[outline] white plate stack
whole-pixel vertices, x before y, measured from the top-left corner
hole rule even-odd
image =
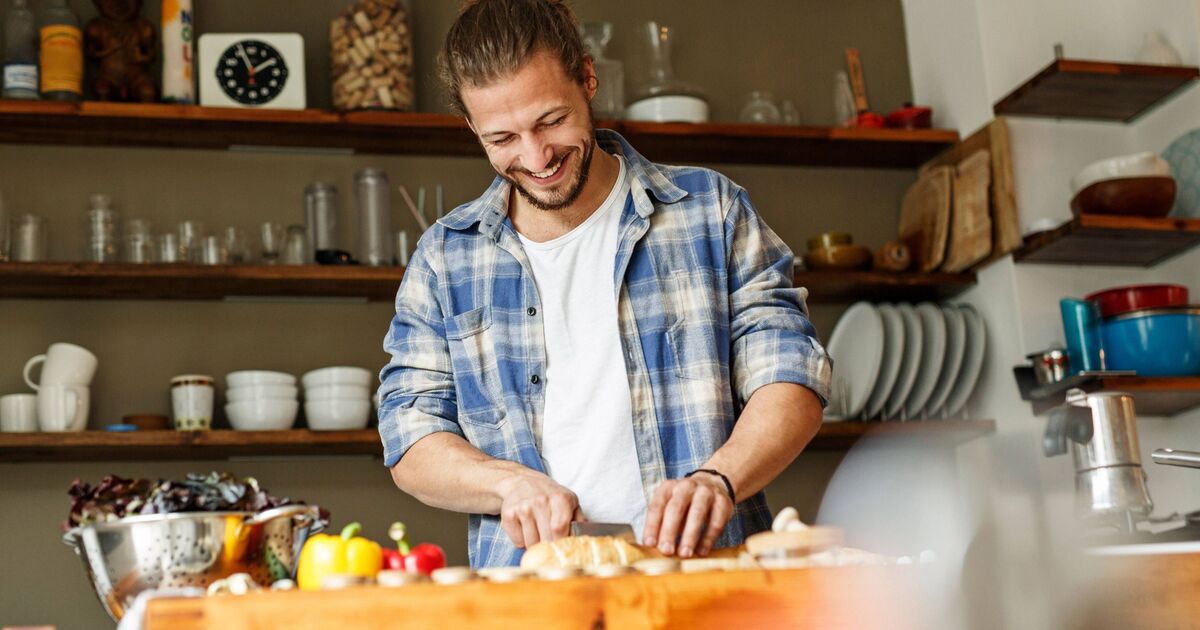
[[[309,428],[313,430],[353,430],[364,429],[368,424],[372,407],[370,386],[373,380],[371,371],[357,367],[337,366],[317,369],[303,375],[302,380],[305,390],[305,413]]]
[[[245,370],[228,373],[225,378],[227,386],[225,412],[234,429],[244,431],[288,430],[293,426],[298,412],[298,390],[295,376],[289,373],[261,370]]]
[[[961,413],[974,389],[983,365],[987,335],[984,321],[977,311],[968,305],[906,304],[873,304],[860,302],[853,305],[838,322],[829,340],[828,351],[834,361],[832,393],[825,420],[831,421],[853,418],[899,420],[954,418]]]

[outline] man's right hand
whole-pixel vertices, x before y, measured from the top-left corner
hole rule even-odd
[[[543,540],[553,540],[569,535],[571,521],[583,520],[577,496],[571,491],[545,475],[532,470],[507,478],[496,487],[502,498],[501,512],[501,525],[517,548],[526,548]]]

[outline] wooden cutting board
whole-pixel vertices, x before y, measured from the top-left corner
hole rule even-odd
[[[962,272],[988,257],[992,251],[992,224],[989,208],[989,189],[991,181],[990,154],[985,150],[978,150],[958,164],[953,185],[953,206],[948,251],[942,270],[948,272]]]
[[[954,168],[949,165],[929,169],[921,173],[917,181],[906,191],[902,203],[899,230],[900,238],[910,249],[915,270],[925,272],[936,270],[942,265],[944,259],[950,220]]]

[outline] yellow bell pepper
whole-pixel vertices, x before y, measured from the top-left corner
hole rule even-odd
[[[382,568],[382,549],[378,543],[358,536],[362,526],[356,522],[347,525],[338,536],[322,534],[316,534],[306,541],[301,552],[297,574],[297,584],[301,590],[318,590],[321,586],[321,581],[324,576],[334,574],[345,574],[373,578]]]

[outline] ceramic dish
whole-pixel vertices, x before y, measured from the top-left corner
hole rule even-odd
[[[1074,214],[1104,214],[1155,217],[1163,217],[1170,213],[1174,204],[1176,193],[1176,181],[1170,176],[1146,176],[1111,179],[1097,182],[1088,186],[1073,196],[1070,205]]]
[[[1113,157],[1093,162],[1076,173],[1071,180],[1071,191],[1074,196],[1089,186],[1103,181],[1126,178],[1159,177],[1171,177],[1172,173],[1168,162],[1151,152],[1142,152],[1135,154]]]
[[[335,385],[354,385],[364,387],[371,387],[374,374],[370,371],[359,367],[335,366],[313,370],[304,374],[301,380],[306,390],[322,386]]]
[[[1118,287],[1096,292],[1085,296],[1085,300],[1099,303],[1101,317],[1106,318],[1142,309],[1185,306],[1189,304],[1189,292],[1187,287],[1176,284],[1148,284]]]
[[[225,378],[226,383],[229,388],[257,385],[285,385],[294,386],[296,382],[296,377],[289,373],[261,370],[243,370],[228,373]]]
[[[1184,134],[1170,144],[1163,154],[1176,181],[1176,199],[1170,215],[1179,218],[1200,218],[1200,129],[1195,129]]]
[[[921,363],[924,350],[924,332],[917,313],[911,304],[896,304],[897,311],[903,320],[905,341],[900,368],[895,386],[889,396],[884,412],[885,418],[891,419],[899,417],[904,408],[904,404],[915,382]]]
[[[987,336],[986,325],[981,315],[968,305],[961,305],[960,307],[966,326],[965,344],[960,374],[945,404],[945,414],[949,417],[956,417],[966,405],[974,389],[980,375],[986,354]]]
[[[866,404],[863,414],[865,419],[876,419],[883,410],[889,396],[896,383],[903,357],[905,341],[903,320],[896,307],[889,304],[878,304],[877,308],[884,326],[884,344],[879,375]]]
[[[1200,307],[1146,309],[1123,314],[1103,321],[1101,328],[1106,366],[1109,370],[1133,370],[1143,377],[1189,376],[1200,375]]]
[[[945,305],[941,307],[946,322],[947,340],[943,364],[936,385],[925,406],[924,413],[925,417],[935,417],[944,405],[952,389],[959,377],[965,348],[966,324],[963,314],[958,308],[952,305]]]
[[[850,307],[835,325],[827,349],[834,362],[832,389],[831,414],[845,418],[854,417],[860,413],[865,405],[878,376],[884,345],[884,329],[880,315],[872,303],[858,302]]]
[[[804,261],[807,269],[814,270],[860,270],[869,267],[873,259],[873,255],[870,249],[864,246],[854,245],[839,245],[813,250],[804,255]]]
[[[924,334],[924,347],[916,380],[904,406],[905,418],[915,418],[923,408],[936,386],[945,354],[947,337],[945,316],[935,304],[927,302],[918,305],[916,309]]]

